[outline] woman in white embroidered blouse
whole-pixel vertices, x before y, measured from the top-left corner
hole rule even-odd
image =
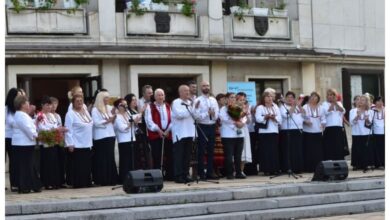
[[[19,193],[28,193],[32,190],[36,192],[40,192],[41,188],[41,184],[36,171],[33,165],[33,161],[34,159],[33,154],[36,143],[36,139],[38,135],[35,124],[33,120],[28,114],[30,110],[29,103],[26,96],[17,96],[14,101],[14,105],[16,110],[17,110],[15,114],[14,119],[12,134],[12,148],[14,164],[16,172],[16,187],[18,187]]]
[[[94,125],[93,134],[94,132],[93,152],[92,175],[94,184],[103,186],[108,185],[116,185],[118,182],[118,173],[116,168],[114,151],[115,145],[115,134],[114,127],[115,115],[112,115],[112,106],[108,105],[109,99],[109,93],[105,91],[98,93],[92,111],[92,117]]]
[[[89,187],[91,186],[91,166],[92,162],[91,159],[92,155],[91,152],[93,131],[93,121],[89,113],[84,107],[83,95],[77,94],[72,97],[72,108],[67,113],[65,119],[65,127],[69,130],[65,134],[65,143],[67,148],[68,148],[66,176],[66,180],[67,184],[73,186],[74,188]]]
[[[373,132],[372,132],[374,139],[374,149],[375,167],[377,168],[384,169],[385,165],[385,113],[385,109],[384,105],[383,98],[379,96],[374,99],[374,102],[375,106],[373,109],[374,113],[373,120]]]
[[[53,146],[49,146],[44,143],[40,143],[40,177],[45,189],[58,189],[62,185],[61,181],[60,172],[60,165],[58,155],[58,148],[61,147],[57,145]],[[44,96],[41,101],[42,110],[39,112],[36,120],[38,131],[48,131],[57,129],[62,132],[62,128],[58,124],[55,115],[51,113],[52,103],[49,96]]]

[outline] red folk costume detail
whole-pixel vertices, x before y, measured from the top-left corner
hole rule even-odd
[[[162,128],[160,114],[159,110],[158,110],[156,105],[153,103],[151,103],[150,106],[152,119],[155,124],[162,130],[164,131]],[[148,138],[151,140],[155,140],[159,138],[160,138],[160,136],[158,132],[154,132],[148,129]],[[168,128],[171,122],[171,113],[170,106],[166,103],[165,102],[166,113],[167,111],[168,119],[167,128]],[[170,140],[172,140],[172,135],[170,131],[169,134],[167,138]]]

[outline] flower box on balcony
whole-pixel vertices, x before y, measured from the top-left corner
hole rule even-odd
[[[245,22],[239,21],[236,17],[232,16],[232,31],[233,39],[241,39],[245,38],[254,39],[284,39],[282,40],[290,39],[290,22],[288,17],[275,17],[269,16],[271,17],[261,16],[259,17],[251,15],[248,15],[244,16]]]
[[[126,11],[125,16],[126,23],[125,26],[126,29],[125,32],[128,36],[141,35],[147,35],[154,36],[152,35],[165,36],[171,36],[194,37],[198,37],[198,17],[195,15],[188,17],[178,12],[169,12],[170,20],[169,25],[170,27],[168,32],[164,33],[157,32],[156,25],[155,16],[157,12],[147,12],[143,15],[137,16],[129,11]],[[165,11],[161,13],[166,13]]]
[[[74,13],[68,13],[66,9],[51,9],[47,10],[29,9],[22,10],[18,13],[11,9],[7,9],[7,33],[10,34],[87,34],[87,20],[86,13],[84,9],[77,9]]]

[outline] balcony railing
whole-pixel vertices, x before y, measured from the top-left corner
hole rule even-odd
[[[10,34],[88,34],[87,18],[86,13],[84,9],[78,9],[73,12],[75,13],[70,13],[65,9],[55,9],[41,10],[33,8],[30,8],[22,10],[18,13],[11,8],[6,10],[6,17],[7,33]]]
[[[271,16],[265,17],[261,17],[250,15],[246,15],[242,18],[245,20],[240,20],[236,17],[232,15],[232,34],[233,39],[240,39],[244,38],[253,39],[274,39],[287,40],[291,38],[290,31],[290,21],[288,17],[277,17]]]
[[[195,15],[188,17],[178,12],[155,12],[151,11],[147,12],[143,15],[138,16],[131,12],[126,10],[124,14],[125,18],[125,33],[129,36],[145,35],[148,36],[167,36],[190,37],[199,37],[199,17]],[[161,22],[165,22],[165,24],[158,24]]]

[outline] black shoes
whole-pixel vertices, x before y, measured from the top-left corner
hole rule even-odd
[[[236,174],[235,178],[240,179],[246,179],[246,176],[241,172],[237,174]]]
[[[186,183],[185,179],[184,179],[180,177],[181,178],[176,178],[175,181],[175,183],[182,183],[180,184]]]
[[[233,180],[234,178],[234,176],[232,175],[227,175],[226,179],[227,178],[229,180]]]
[[[207,177],[206,178],[210,180],[219,180],[219,177],[215,175],[207,175]]]

